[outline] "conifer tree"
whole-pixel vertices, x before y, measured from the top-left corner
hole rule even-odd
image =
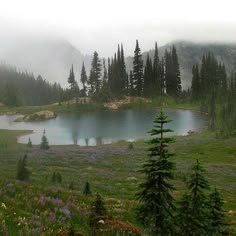
[[[160,63],[160,86],[161,94],[162,96],[165,92],[166,85],[165,80],[165,61],[163,56]]]
[[[192,98],[195,100],[200,98],[201,91],[200,90],[200,82],[199,71],[198,64],[194,65],[193,64],[192,73],[192,87],[191,85],[192,93]]]
[[[101,66],[101,61],[99,57],[97,52],[95,50],[91,64],[91,68],[90,73],[89,80],[88,82],[90,86],[90,93],[91,95],[98,94],[101,84]]]
[[[129,76],[129,95],[132,95],[130,96],[134,95],[134,88],[133,77],[133,73],[131,69]]]
[[[28,147],[32,147],[32,142],[30,138],[29,137],[27,145]]]
[[[29,178],[29,171],[27,167],[27,155],[25,154],[23,158],[24,159],[22,159],[18,161],[17,170],[17,180],[23,181],[27,181]]]
[[[80,80],[83,86],[82,92],[81,96],[84,97],[86,96],[87,89],[86,85],[88,81],[88,80],[84,64],[84,63],[83,61],[81,72],[81,78]]]
[[[156,95],[161,95],[161,64],[159,58],[157,43],[155,41],[155,46],[153,62],[153,90],[154,90]]]
[[[157,93],[157,92],[154,81],[153,80],[153,71],[151,57],[150,59],[149,54],[147,54],[146,65],[145,64],[144,75],[144,79],[143,94],[144,96],[149,97],[154,96],[155,92]]]
[[[69,75],[68,80],[69,86],[72,94],[73,92],[73,91],[75,87],[75,82],[76,84],[75,78],[73,66],[73,64],[72,64]]]
[[[169,143],[174,142],[173,138],[163,136],[167,133],[172,132],[172,130],[164,126],[172,121],[161,111],[154,121],[155,124],[153,129],[148,132],[155,137],[148,142],[150,146],[148,154],[149,158],[143,166],[142,172],[145,174],[145,181],[139,185],[139,191],[136,195],[140,203],[140,206],[137,213],[137,218],[142,222],[148,233],[148,235],[159,235],[163,236],[172,235],[173,231],[173,222],[174,200],[172,194],[172,190],[174,190],[172,183],[175,166],[171,159],[174,154],[169,152],[168,147]]]
[[[107,81],[108,77],[106,65],[105,59],[103,59],[103,82],[104,80]]]
[[[11,83],[7,82],[5,86],[3,101],[5,105],[10,106],[19,106],[20,104],[20,103],[17,93],[17,89],[15,85]]]
[[[226,229],[225,226],[225,216],[223,208],[224,203],[218,190],[215,187],[214,192],[211,193],[209,197],[209,207],[210,225],[210,229],[211,235],[223,235],[223,231],[224,233]]]
[[[210,105],[209,118],[210,116],[210,124],[209,126],[210,130],[215,130],[216,122],[216,110],[215,97],[215,93],[213,92],[211,96]]]
[[[99,193],[96,193],[95,201],[92,204],[92,209],[94,210],[92,210],[95,214],[97,216],[102,216],[106,215],[107,211],[106,206],[105,208],[105,203],[102,197]]]
[[[171,50],[170,51],[166,50],[165,53],[165,78],[166,92],[168,95],[175,96],[175,97],[180,95],[182,87],[181,85],[180,70],[179,66],[178,57],[175,46],[173,45]]]
[[[91,195],[92,193],[90,187],[90,185],[88,181],[86,181],[84,188],[83,194],[86,195]]]
[[[44,129],[43,135],[41,140],[40,149],[45,149],[45,150],[49,149],[48,139],[47,139],[46,135],[46,131]]]
[[[201,166],[198,160],[196,160],[196,164],[193,165],[192,169],[192,173],[189,180],[187,181],[187,185],[188,191],[184,194],[179,203],[178,215],[177,217],[180,228],[181,235],[186,236],[195,236],[208,235],[209,231],[209,220],[208,216],[207,197],[205,191],[209,189],[209,185],[207,181],[204,176],[205,169]]]
[[[139,45],[138,40],[136,40],[136,45],[134,53],[133,64],[133,78],[134,92],[136,96],[142,96],[143,94],[143,62],[141,52]]]

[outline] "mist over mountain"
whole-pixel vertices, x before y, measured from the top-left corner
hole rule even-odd
[[[71,64],[73,64],[77,82],[80,78],[80,71],[84,60],[86,70],[88,76],[93,52],[91,50],[91,55],[84,55],[80,52],[80,48],[77,48],[68,41],[60,38],[33,38],[19,37],[17,38],[13,36],[9,40],[0,40],[0,61],[16,66],[20,70],[32,72],[36,76],[40,74],[43,78],[51,82],[59,82],[64,87],[68,87],[67,80]],[[236,44],[224,43],[195,43],[184,41],[178,41],[159,47],[159,54],[160,58],[164,55],[165,49],[170,49],[173,43],[174,43],[176,47],[179,59],[183,88],[186,89],[191,86],[192,72],[192,65],[201,61],[203,55],[210,51],[214,53],[218,60],[224,62],[228,73],[236,69]],[[128,73],[132,68],[132,64],[133,60],[131,56],[127,56],[126,59],[126,68]],[[147,53],[152,57],[155,51],[151,49],[151,50],[147,52],[143,52],[143,60],[146,60]],[[102,48],[97,48],[100,58],[102,54]],[[142,48],[142,42],[140,42],[141,50]],[[113,48],[115,53],[117,48]]]
[[[221,43],[196,43],[184,41],[176,41],[178,42],[169,43],[159,48],[159,57],[161,58],[164,54],[166,49],[170,49],[173,44],[175,44],[178,55],[181,73],[182,84],[184,89],[186,89],[191,86],[192,74],[192,68],[193,64],[200,62],[204,54],[211,52],[216,56],[217,60],[224,63],[226,67],[227,72],[229,74],[236,69],[236,44],[226,43],[225,44]],[[126,66],[128,71],[132,69],[132,57],[126,57]],[[143,52],[143,59],[145,62],[148,52],[152,58],[154,54],[154,49],[147,52]]]
[[[56,82],[60,83],[63,87],[67,86],[67,79],[69,75],[69,71],[72,63],[74,66],[74,70],[78,80],[83,61],[85,62],[85,66],[89,68],[91,57],[87,55],[84,55],[69,42],[63,39],[38,39],[34,38],[29,39],[25,38],[18,38],[14,40],[14,38],[4,43],[3,48],[0,43],[0,61],[3,63],[10,64],[16,66],[19,70],[24,71],[32,72],[36,76],[40,74],[43,78],[51,82]]]

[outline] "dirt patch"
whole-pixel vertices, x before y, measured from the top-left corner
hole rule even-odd
[[[138,102],[140,101],[144,103],[148,103],[152,102],[148,99],[141,97],[135,97],[125,96],[123,99],[108,103],[105,103],[104,106],[106,108],[115,110],[120,108],[122,106],[128,104],[132,102]]]

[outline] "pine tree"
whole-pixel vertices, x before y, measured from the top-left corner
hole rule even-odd
[[[94,210],[92,210],[96,216],[102,216],[106,215],[107,211],[105,205],[105,203],[102,197],[99,193],[96,193],[96,197],[95,200],[92,204],[92,209]]]
[[[209,211],[210,221],[211,235],[223,235],[223,233],[225,230],[225,215],[223,210],[223,206],[224,204],[220,194],[218,190],[215,187],[214,192],[211,193],[209,197]]]
[[[162,96],[165,92],[166,87],[165,78],[165,61],[163,56],[162,59],[160,63],[160,86],[161,94]]]
[[[177,52],[174,44],[172,47],[172,55],[173,67],[174,79],[176,88],[175,95],[178,96],[180,95],[182,89],[180,73],[180,69],[179,65]]]
[[[166,50],[165,53],[165,77],[166,93],[171,96],[175,96],[175,97],[180,95],[182,87],[181,85],[180,70],[179,66],[178,57],[175,46],[173,44],[171,51]]]
[[[103,82],[104,80],[107,81],[108,77],[106,65],[105,59],[103,59]]]
[[[181,235],[186,236],[195,236],[208,235],[209,231],[208,206],[207,208],[207,197],[205,191],[209,189],[209,185],[203,174],[204,174],[205,170],[200,164],[197,159],[196,164],[193,165],[192,169],[192,173],[189,180],[188,179],[187,185],[188,191],[184,194],[179,203],[178,215],[177,217],[180,228]]]
[[[49,149],[48,139],[47,139],[46,135],[46,131],[44,129],[43,135],[41,140],[40,149],[45,149],[45,150]]]
[[[215,130],[216,126],[216,110],[215,97],[215,93],[213,92],[211,96],[210,105],[209,118],[210,116],[210,122],[209,126],[210,130],[213,130],[211,131]]]
[[[99,93],[99,91],[101,84],[101,61],[99,57],[97,52],[95,50],[92,61],[91,66],[90,74],[88,84],[89,82],[90,88],[90,93],[91,95],[95,95]]]
[[[101,195],[97,193],[96,192],[96,197],[94,202],[92,202],[91,207],[91,212],[89,218],[89,223],[91,230],[91,235],[97,235],[96,232],[99,225],[97,224],[100,219],[105,219],[102,217],[106,216],[107,212],[107,210],[105,206],[105,203]]]
[[[29,171],[27,167],[27,155],[25,154],[23,158],[24,159],[22,159],[18,161],[17,170],[17,180],[23,181],[27,181],[29,178]]]
[[[133,73],[134,72],[130,71],[129,78],[129,95],[133,96],[134,94],[134,88],[133,77]]]
[[[28,140],[27,147],[32,147],[32,142],[30,138]]]
[[[172,235],[173,229],[173,222],[174,200],[171,192],[174,188],[171,182],[173,179],[173,174],[175,167],[174,163],[169,159],[175,154],[168,152],[168,145],[175,140],[169,137],[164,137],[164,133],[168,133],[173,131],[163,126],[172,121],[161,111],[154,121],[155,124],[153,129],[149,133],[153,136],[157,136],[148,142],[150,146],[148,154],[149,158],[143,166],[142,172],[145,174],[145,178],[144,182],[139,185],[140,191],[136,195],[140,203],[140,206],[137,213],[137,218],[142,222],[144,226],[147,230],[149,234],[147,235],[159,235],[163,236]]]
[[[68,81],[71,93],[72,94],[75,87],[75,81],[76,83],[75,78],[73,67],[73,66],[72,64],[70,71],[68,79]]]
[[[84,63],[83,61],[81,72],[81,78],[80,80],[83,86],[82,92],[81,96],[84,97],[86,96],[87,89],[86,85],[88,81],[88,80],[84,64]]]
[[[201,91],[200,90],[200,82],[199,71],[198,64],[194,65],[193,64],[192,73],[192,84],[191,88],[192,92],[192,97],[195,101],[196,100],[200,98]]]
[[[3,101],[5,105],[10,106],[19,106],[20,104],[17,92],[16,86],[12,83],[7,82],[5,86]]]
[[[88,181],[86,181],[86,182],[83,193],[85,195],[91,195],[92,193],[90,187],[90,185]]]
[[[153,85],[153,89],[155,92],[155,93],[153,92],[153,96],[154,94],[159,95],[161,95],[161,64],[159,58],[157,43],[155,41],[155,46],[153,62],[153,82],[151,83],[153,83],[152,87]]]
[[[136,96],[142,96],[143,94],[143,62],[141,52],[139,45],[138,40],[136,40],[136,45],[134,53],[133,64],[133,78],[134,92]]]
[[[151,57],[150,59],[149,54],[147,54],[146,65],[145,64],[144,75],[144,79],[143,94],[144,96],[149,97],[154,96],[156,91],[155,84],[153,82],[153,71]]]

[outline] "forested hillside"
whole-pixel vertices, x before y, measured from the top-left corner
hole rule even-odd
[[[58,83],[51,84],[39,75],[36,79],[34,75],[27,72],[20,72],[15,68],[11,66],[2,64],[0,67],[0,101],[7,105],[42,105],[57,102],[62,94],[62,89]]]
[[[182,83],[182,87],[185,89],[191,87],[192,71],[192,65],[200,62],[204,54],[211,52],[215,55],[218,61],[224,63],[226,67],[226,71],[230,74],[236,69],[236,44],[224,44],[202,43],[195,43],[180,41],[174,43],[178,54]],[[171,48],[172,44],[167,44],[167,45],[159,47],[159,55],[160,57],[164,56],[165,50]],[[132,67],[133,60],[132,57],[126,57],[126,63],[128,72]],[[143,52],[143,58],[145,62],[148,53],[150,57],[154,57],[154,49],[148,52]],[[157,42],[158,44],[158,39]],[[153,47],[154,48],[154,44]]]

